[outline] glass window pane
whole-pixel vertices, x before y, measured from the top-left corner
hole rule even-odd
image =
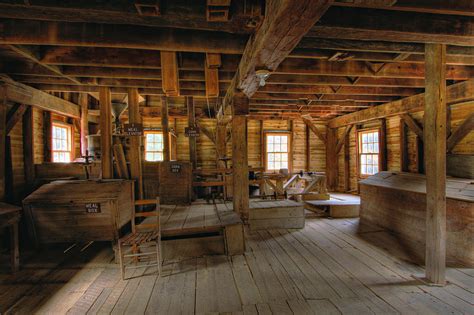
[[[372,175],[373,173],[373,169],[372,165],[368,165],[367,168],[367,174],[368,174]]]
[[[272,152],[274,151],[274,147],[273,142],[271,144],[270,141],[267,145],[267,150],[268,152]]]

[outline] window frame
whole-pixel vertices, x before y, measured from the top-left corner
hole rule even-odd
[[[288,138],[287,147],[288,153],[287,151],[288,157],[288,169],[291,173],[292,167],[292,133],[288,131],[282,131],[278,130],[278,131],[267,130],[265,131],[264,132],[264,141],[263,145],[264,163],[265,172],[277,173],[280,171],[278,170],[272,170],[268,169],[268,158],[267,143],[268,139],[267,141],[269,135],[276,136],[287,136]]]
[[[373,175],[367,174],[361,174],[361,164],[360,162],[362,153],[361,152],[362,141],[361,140],[362,134],[372,133],[377,132],[378,134],[378,153],[376,153],[378,156],[378,172],[382,171],[381,170],[382,162],[382,131],[380,127],[376,127],[374,128],[369,128],[359,129],[357,130],[356,139],[356,156],[357,174],[359,178],[366,178]]]
[[[74,154],[73,149],[74,149],[73,144],[73,127],[72,125],[62,121],[56,121],[56,120],[51,123],[51,162],[54,163],[72,163]],[[65,128],[67,131],[67,136],[68,136],[67,140],[68,150],[65,151],[61,150],[54,150],[54,131],[55,127],[60,128]],[[64,152],[69,153],[69,160],[68,162],[56,161],[54,159],[54,153],[56,152]]]
[[[160,162],[164,161],[165,158],[164,153],[164,134],[162,130],[145,130],[144,133],[144,155],[143,157],[145,162]],[[151,161],[146,158],[148,150],[147,149],[147,135],[149,134],[161,134],[161,135],[163,139],[163,150],[161,151],[150,151],[150,152],[157,153],[161,152],[163,156],[163,160],[159,160]]]

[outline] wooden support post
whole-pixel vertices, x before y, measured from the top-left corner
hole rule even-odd
[[[112,128],[111,97],[110,88],[106,87],[99,87],[100,123],[101,149],[101,159],[102,179],[109,179],[113,178],[112,148]]]
[[[265,152],[266,152],[265,147],[266,146],[265,141],[265,135],[264,124],[264,120],[260,120],[259,127],[260,125],[260,165],[261,167],[265,167],[265,159],[266,161]],[[265,186],[265,184],[262,185]]]
[[[226,164],[225,161],[221,160],[221,159],[226,157],[227,153],[226,146],[227,128],[227,124],[221,123],[218,122],[216,128],[216,147],[217,163],[217,167],[220,168],[225,168]]]
[[[168,109],[167,96],[162,96],[161,99],[161,120],[163,136],[164,149],[163,151],[164,157],[164,161],[170,161],[170,137],[169,128]]]
[[[426,279],[435,284],[443,285],[445,281],[446,255],[446,120],[446,46],[442,44],[425,44],[425,72],[426,78],[424,127],[426,167],[426,237]]]
[[[5,161],[6,133],[6,118],[7,112],[6,97],[4,89],[2,88],[0,96],[0,200],[3,200],[5,195]]]
[[[403,118],[400,118],[399,123],[400,134],[399,135],[400,155],[400,170],[403,172],[408,172],[408,152],[407,141],[406,126]]]
[[[7,134],[5,142],[5,160],[1,162],[5,163],[5,201],[11,203],[15,203],[16,199],[19,194],[17,192],[14,196],[14,191],[13,187],[14,183],[13,172],[12,151],[11,142],[11,137]]]
[[[161,51],[161,61],[162,83],[163,91],[166,96],[179,96],[179,73],[178,68],[177,53],[172,51]]]
[[[380,160],[381,171],[385,171],[388,169],[388,165],[387,144],[387,136],[386,119],[382,117],[381,121],[380,132],[380,156],[381,162]]]
[[[233,207],[234,211],[238,212],[243,220],[248,220],[249,214],[249,190],[248,167],[247,138],[247,119],[245,115],[238,115],[235,113],[245,113],[245,106],[248,110],[248,98],[244,96],[234,96],[233,102],[234,110],[234,115],[232,119],[232,156],[233,178]]]
[[[327,128],[326,143],[326,168],[327,186],[330,191],[336,191],[338,184],[337,185],[338,176],[338,161],[336,149],[337,143],[337,129],[333,128]]]
[[[34,137],[33,114],[33,108],[29,105],[23,117],[22,126],[23,138],[24,172],[25,180],[27,187],[27,193],[29,193],[34,181],[35,176],[34,163]]]
[[[423,174],[425,173],[425,169],[424,150],[424,146],[423,139],[418,136],[416,138],[416,150],[417,168],[417,172],[421,174]]]
[[[206,97],[219,97],[219,78],[218,69],[221,65],[221,58],[220,54],[206,53],[205,72],[205,79],[206,93]]]
[[[310,170],[311,152],[310,130],[308,125],[305,125],[305,150],[306,148],[305,167],[306,171],[309,172]]]
[[[345,192],[346,192],[350,191],[350,133],[349,131],[346,135],[345,133],[344,142],[344,188]]]
[[[186,99],[188,118],[188,127],[192,128],[196,127],[195,116],[195,109],[194,100],[192,96],[187,96]],[[198,168],[197,167],[197,156],[196,137],[189,137],[189,148],[190,160],[194,169]]]
[[[11,263],[11,267],[12,273],[19,271],[20,267],[20,262],[19,241],[19,237],[18,222],[16,222],[10,226],[10,237]]]
[[[43,154],[44,158],[44,162],[52,162],[52,121],[51,112],[47,111],[43,111],[43,142],[44,152]]]
[[[79,104],[81,109],[80,128],[80,141],[81,155],[83,156],[87,156],[88,148],[88,139],[87,137],[89,133],[88,126],[88,94],[84,93],[80,93],[82,94],[79,94]]]
[[[142,162],[142,154],[141,150],[142,142],[142,136],[130,136],[130,148],[129,152],[130,166],[130,175],[131,179],[135,181],[135,195],[137,199],[143,199],[143,185]],[[128,96],[129,124],[142,124],[142,120],[139,109],[139,94],[137,88],[128,88]]]

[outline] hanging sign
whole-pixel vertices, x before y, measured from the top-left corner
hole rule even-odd
[[[200,135],[200,129],[197,127],[186,127],[185,130],[185,136],[188,137],[199,137]]]
[[[143,125],[139,123],[131,123],[129,124],[125,124],[124,127],[124,133],[129,136],[142,136],[143,134]]]
[[[181,164],[170,164],[170,169],[171,173],[180,173],[181,171]]]

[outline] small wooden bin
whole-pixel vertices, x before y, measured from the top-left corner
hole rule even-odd
[[[57,181],[44,185],[24,199],[23,203],[29,234],[36,244],[70,242],[97,241],[114,241],[119,238],[121,228],[130,222],[134,198],[133,187],[133,181],[127,180],[66,180],[64,181]]]
[[[160,162],[160,170],[159,174],[160,182],[159,188],[160,204],[190,204],[192,195],[192,166],[190,162],[167,161]]]

